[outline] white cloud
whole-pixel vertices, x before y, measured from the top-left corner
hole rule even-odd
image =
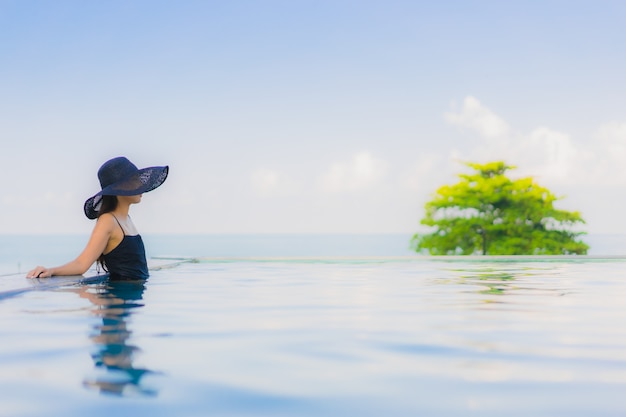
[[[441,168],[441,157],[433,153],[421,155],[404,175],[401,180],[404,186],[411,191],[431,191],[430,188],[434,188],[439,184],[433,183],[433,172]]]
[[[587,181],[589,177],[589,168],[599,163],[593,155],[592,151],[583,145],[575,142],[569,134],[546,127],[537,127],[528,133],[518,132],[513,129],[501,118],[473,97],[465,97],[463,109],[458,114],[446,113],[446,118],[451,124],[472,129],[479,133],[483,143],[468,150],[455,149],[451,152],[455,159],[470,160],[503,160],[519,167],[518,174],[523,175],[532,175],[542,182],[546,182],[550,185],[557,184],[575,184]],[[588,171],[582,171],[580,166],[585,166]]]
[[[261,168],[251,173],[250,180],[254,190],[259,194],[264,195],[268,195],[292,193],[297,188],[294,180],[281,174],[277,171],[265,168]]]
[[[263,193],[271,191],[278,186],[278,173],[267,169],[261,169],[252,173],[251,177],[251,181],[255,189]]]
[[[593,171],[595,174],[594,181],[604,185],[622,185],[626,184],[626,166],[623,161],[626,161],[626,123],[610,122],[599,127],[593,137],[594,138],[592,150],[597,160]]]
[[[551,182],[564,183],[581,180],[577,167],[586,159],[588,152],[574,143],[568,134],[545,127],[540,127],[535,129],[528,134],[519,136],[516,143],[511,147],[511,162],[520,165],[521,172],[528,172],[533,175]]]
[[[342,162],[333,164],[326,173],[322,175],[319,182],[322,190],[328,192],[333,192],[354,191],[366,189],[379,184],[385,176],[387,172],[387,163],[383,160],[374,157],[368,152],[360,152],[353,157],[349,162]]]
[[[510,129],[507,123],[502,119],[486,107],[481,104],[479,100],[471,96],[464,98],[462,109],[458,112],[449,112],[444,115],[447,122],[462,128],[474,130],[484,137],[489,138],[493,138],[504,137],[510,133]]]
[[[613,122],[601,126],[598,130],[595,136],[599,146],[606,148],[606,150],[611,158],[615,159],[619,159],[623,161],[626,156],[626,123],[621,123]]]

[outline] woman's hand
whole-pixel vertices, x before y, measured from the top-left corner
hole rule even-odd
[[[50,277],[54,274],[52,270],[42,266],[37,266],[36,268],[28,272],[26,276],[28,278],[45,278]]]

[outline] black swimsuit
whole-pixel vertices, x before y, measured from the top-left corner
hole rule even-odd
[[[146,280],[149,276],[144,245],[140,235],[127,235],[116,217],[113,216],[125,235],[121,242],[110,252],[103,256],[104,262],[112,280],[134,280],[141,279]]]

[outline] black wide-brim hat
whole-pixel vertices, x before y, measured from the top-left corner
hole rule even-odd
[[[85,201],[84,208],[85,215],[90,219],[97,219],[102,201],[102,196],[108,195],[113,196],[129,196],[142,194],[153,190],[160,186],[166,179],[168,175],[169,166],[158,166],[139,169],[125,157],[117,157],[106,162],[99,168],[98,175],[102,190]]]

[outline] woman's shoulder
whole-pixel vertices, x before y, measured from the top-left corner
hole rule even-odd
[[[117,224],[116,220],[113,214],[111,213],[103,213],[98,217],[96,222],[96,226],[101,227],[108,229],[113,229]]]
[[[99,216],[97,219],[97,221],[115,221],[114,215],[110,212],[106,212],[99,215]]]
[[[108,236],[109,240],[110,238],[121,240],[125,234],[113,214],[109,213],[102,213],[97,219],[96,224],[94,229],[94,233]]]

